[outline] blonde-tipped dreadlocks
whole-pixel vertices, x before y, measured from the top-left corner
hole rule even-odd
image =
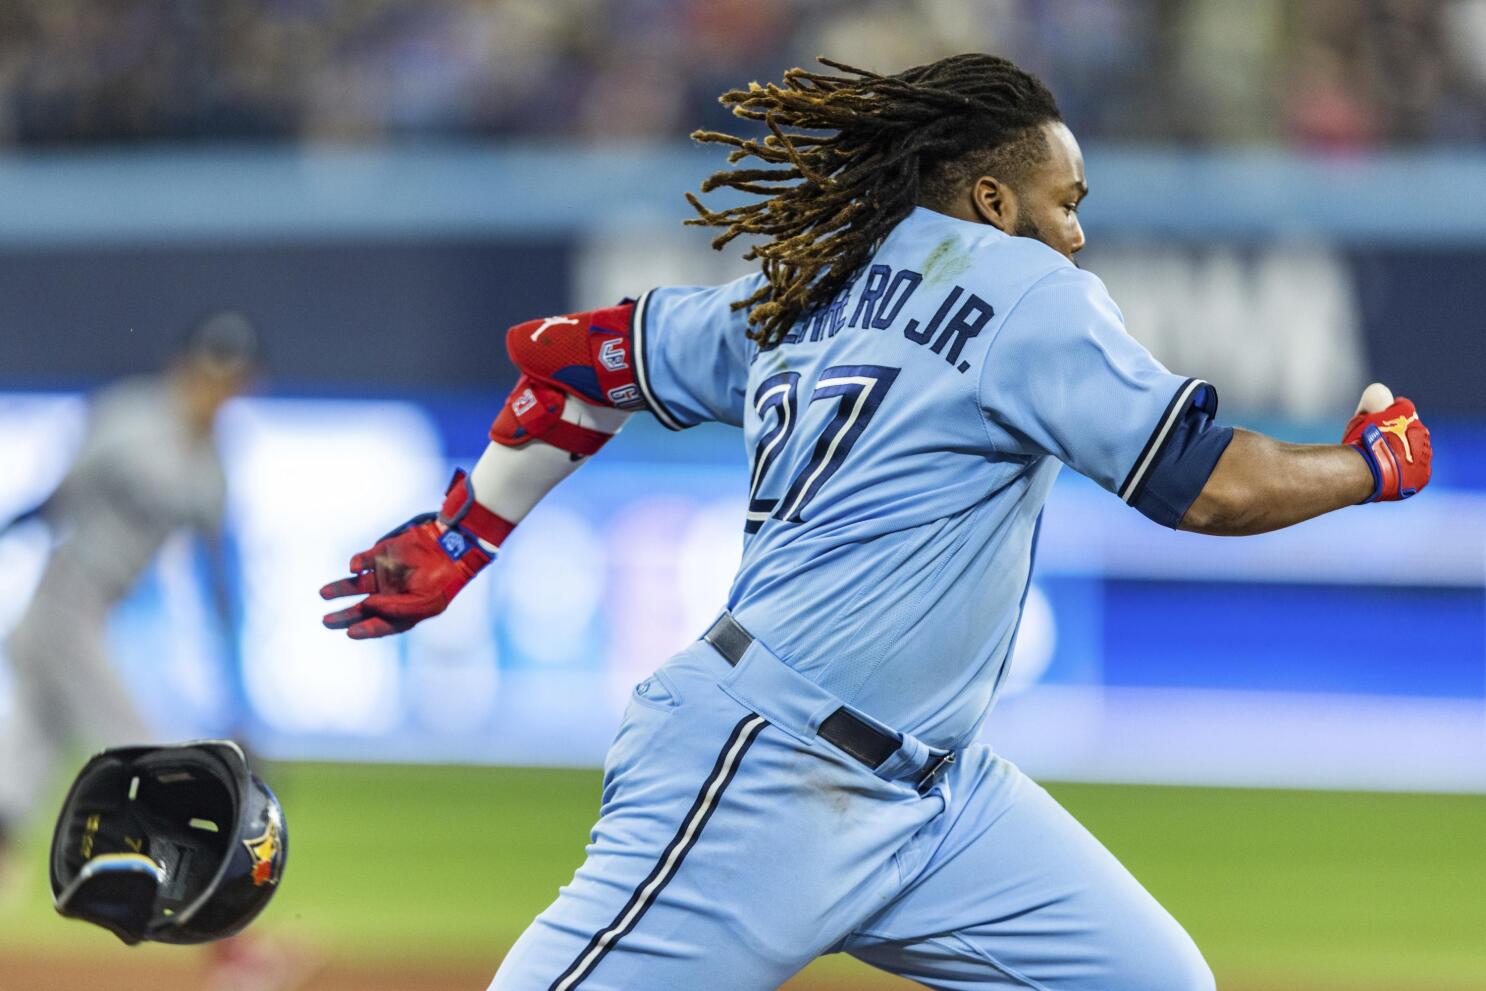
[[[712,243],[718,250],[741,234],[768,238],[750,249],[744,258],[760,260],[767,283],[733,308],[749,308],[750,337],[766,349],[777,344],[801,316],[833,300],[897,224],[918,204],[945,205],[974,177],[990,173],[1007,182],[1043,149],[1036,126],[1061,117],[1053,96],[1039,80],[1002,57],[966,53],[886,77],[821,57],[820,62],[847,75],[836,76],[795,68],[785,73],[783,82],[729,91],[719,99],[738,117],[763,122],[770,133],[760,141],[704,130],[692,134],[697,141],[731,145],[730,164],[752,157],[772,167],[720,170],[701,185],[703,194],[725,186],[763,198],[752,203],[719,211],[708,210],[692,193],[686,196],[700,215],[687,224],[726,228]]]

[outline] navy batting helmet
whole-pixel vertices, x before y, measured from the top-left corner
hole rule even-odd
[[[250,770],[242,750],[231,741],[204,741],[164,747],[124,747],[104,751],[89,759],[71,788],[54,833],[51,852],[51,884],[58,912],[106,927],[127,944],[149,941],[184,944],[205,942],[237,934],[259,914],[279,886],[287,853],[287,833],[281,806],[269,788]]]

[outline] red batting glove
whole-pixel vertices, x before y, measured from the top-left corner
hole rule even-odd
[[[366,639],[404,632],[421,621],[443,612],[459,591],[495,557],[481,542],[497,548],[515,526],[477,503],[464,471],[455,476],[439,514],[420,514],[381,538],[373,547],[354,556],[349,563],[353,575],[330,583],[319,590],[325,600],[354,595],[366,595],[361,601],[323,617],[323,624],[330,629],[346,629],[351,639]]]
[[[1358,413],[1347,425],[1342,442],[1358,448],[1372,472],[1375,483],[1373,493],[1365,502],[1402,500],[1413,496],[1428,483],[1431,473],[1432,452],[1429,431],[1419,419],[1414,404],[1406,398],[1397,398],[1392,405],[1377,413]]]

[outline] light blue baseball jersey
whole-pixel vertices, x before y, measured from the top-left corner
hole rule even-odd
[[[1210,473],[1232,432],[1210,426],[1217,395],[1207,384],[1169,372],[1129,335],[1103,283],[1042,243],[920,208],[899,224],[834,303],[804,317],[778,346],[763,351],[746,338],[746,313],[731,306],[762,284],[758,274],[718,287],[659,287],[639,298],[633,325],[637,378],[649,409],[673,430],[713,420],[742,427],[751,468],[745,544],[727,605],[742,624],[790,666],[855,709],[936,746],[956,749],[970,740],[990,709],[1006,670],[1030,578],[1042,508],[1061,464],[1067,464],[1162,523],[1175,526]]]

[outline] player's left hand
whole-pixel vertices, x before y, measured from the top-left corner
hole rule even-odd
[[[354,595],[366,595],[360,602],[322,617],[325,627],[346,630],[351,639],[368,639],[407,631],[422,620],[441,614],[455,597],[495,556],[482,545],[482,538],[497,546],[511,527],[489,513],[470,513],[474,500],[462,471],[450,487],[443,513],[418,515],[379,540],[372,548],[352,556],[349,567],[353,575],[324,585],[319,592],[325,600]]]
[[[1374,492],[1366,501],[1391,501],[1409,498],[1427,485],[1431,475],[1432,455],[1430,435],[1410,400],[1400,397],[1384,408],[1373,412],[1361,410],[1347,424],[1342,443],[1356,447],[1362,454],[1372,471],[1375,483]]]

